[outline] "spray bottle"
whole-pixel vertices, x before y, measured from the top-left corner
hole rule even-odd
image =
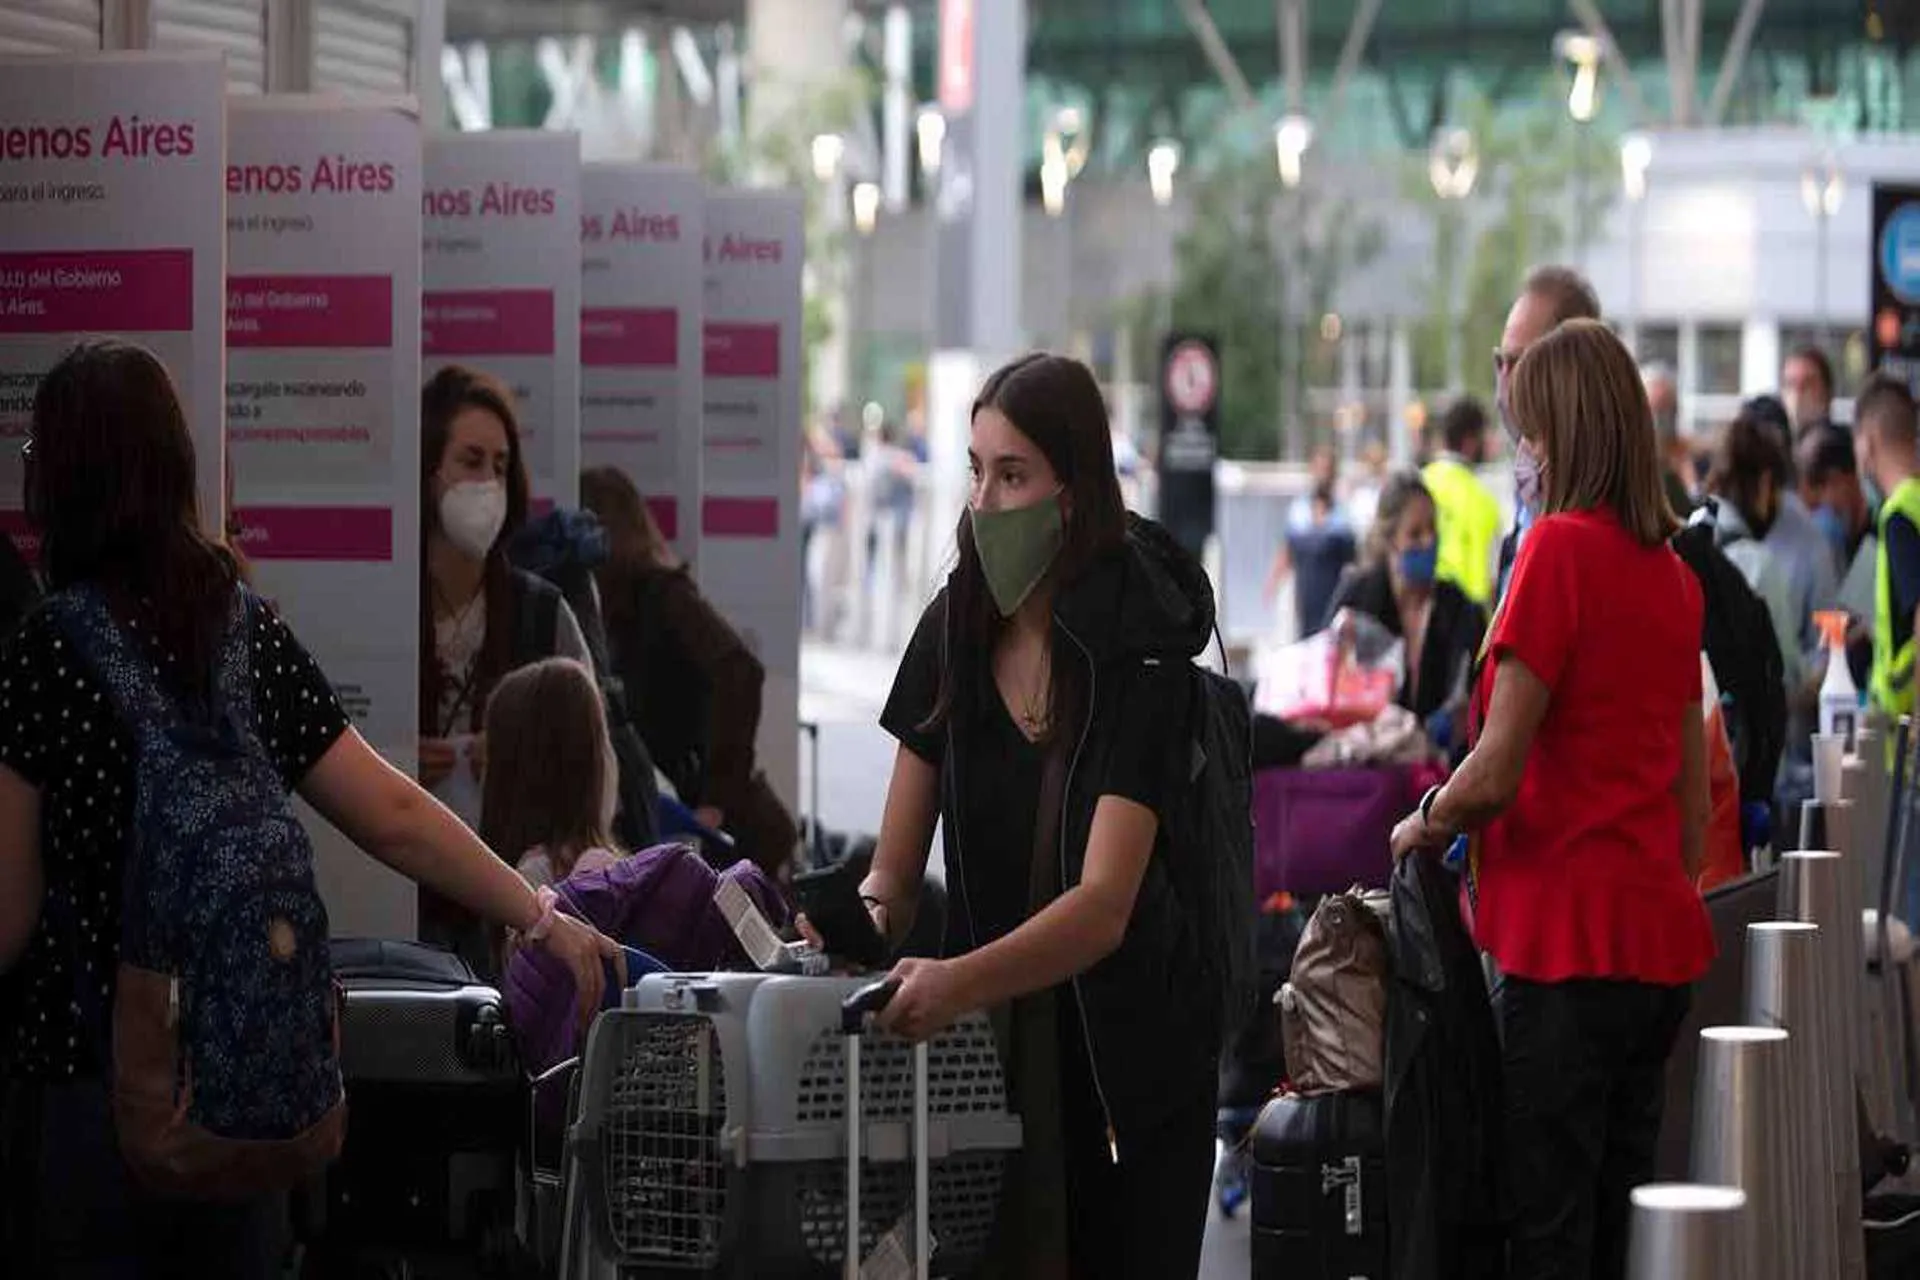
[[[1846,739],[1845,751],[1851,751],[1860,705],[1859,693],[1851,674],[1846,651],[1847,614],[1842,611],[1822,611],[1814,614],[1814,621],[1825,639],[1828,652],[1827,670],[1819,692],[1818,707],[1818,725],[1820,733],[1839,735]]]

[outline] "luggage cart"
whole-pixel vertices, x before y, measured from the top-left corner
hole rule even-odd
[[[1021,1145],[1021,1122],[1009,1112],[995,1039],[984,1016],[966,1018],[926,1045],[925,1115],[916,1115],[913,1046],[892,1035],[848,1036],[842,1006],[865,989],[875,1001],[870,979],[718,973],[649,976],[627,993],[624,1007],[599,1017],[582,1058],[577,1114],[568,1134],[560,1276],[565,1280],[639,1280],[651,1277],[839,1277],[847,1271],[849,1151],[860,1168],[855,1212],[861,1258],[894,1237],[913,1238],[915,1126],[924,1125],[932,1275],[956,1275],[978,1263],[990,1243],[1007,1157]]]

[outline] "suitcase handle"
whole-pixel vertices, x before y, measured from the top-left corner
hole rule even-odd
[[[845,1250],[843,1280],[859,1280],[861,1269],[860,1242],[860,1185],[864,1110],[861,1098],[861,1042],[867,1016],[884,1009],[901,987],[900,978],[890,976],[861,987],[841,1002],[841,1021],[845,1044],[847,1142]],[[913,1275],[920,1280],[930,1276],[930,1186],[928,1044],[923,1040],[913,1046],[913,1084],[914,1264]]]
[[[860,988],[841,1002],[841,1029],[843,1035],[856,1036],[862,1033],[867,1015],[883,1011],[900,988],[901,982],[897,977],[890,976]]]

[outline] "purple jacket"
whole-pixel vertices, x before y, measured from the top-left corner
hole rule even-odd
[[[777,930],[789,923],[789,909],[777,885],[758,867],[744,859],[718,874],[687,844],[661,844],[642,850],[602,869],[576,872],[557,885],[560,911],[582,919],[625,946],[643,950],[676,972],[699,972],[752,967],[713,898],[722,875],[738,882]],[[524,946],[510,960],[502,985],[508,1023],[517,1041],[523,1067],[535,1075],[574,1055],[579,1040],[572,973],[543,949]]]

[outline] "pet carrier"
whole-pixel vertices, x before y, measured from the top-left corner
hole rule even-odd
[[[563,1280],[711,1277],[836,1277],[846,1268],[849,1047],[842,1028],[842,1006],[868,979],[727,973],[649,976],[627,993],[624,1007],[598,1018],[582,1061],[577,1118],[568,1136]],[[1021,1145],[1020,1121],[1009,1113],[995,1039],[986,1018],[975,1014],[929,1042],[926,1126],[933,1275],[955,1275],[979,1263],[990,1242],[1007,1156]],[[894,1036],[872,1035],[857,1053],[858,1191],[860,1251],[864,1258],[889,1237],[911,1239],[914,1167],[910,1162],[915,1124],[912,1045]]]

